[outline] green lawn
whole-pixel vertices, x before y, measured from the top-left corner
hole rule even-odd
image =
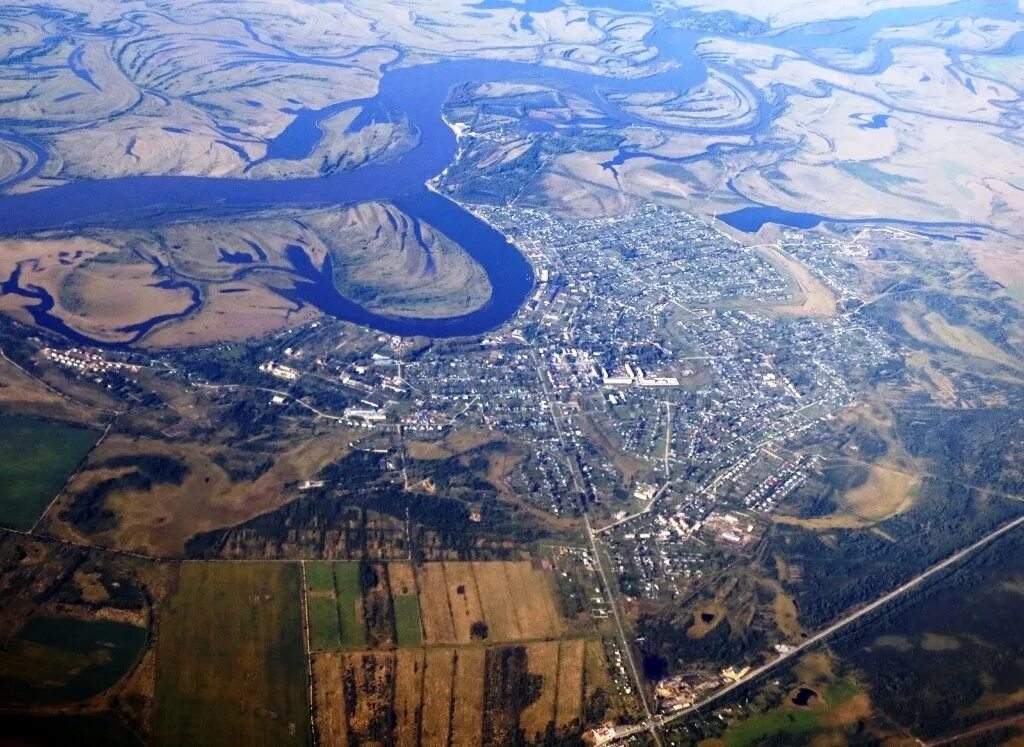
[[[844,704],[859,692],[859,686],[851,679],[843,678],[832,682],[825,691],[824,703],[816,706],[796,708],[785,706],[751,717],[729,728],[722,737],[728,747],[748,747],[759,744],[769,737],[785,734],[794,735],[811,733],[817,731],[821,722],[821,718],[832,710]]]
[[[858,693],[860,689],[856,682],[847,678],[842,678],[830,684],[825,693],[825,700],[829,707],[835,707],[844,703],[852,698]]]
[[[365,647],[367,643],[367,633],[362,613],[362,595],[360,581],[359,563],[354,562],[340,562],[334,564],[335,581],[337,593],[337,605],[341,631],[341,642],[343,646],[354,647]]]
[[[334,595],[307,596],[310,631],[310,647],[314,650],[330,650],[337,649],[340,644],[340,629],[337,604]]]
[[[97,439],[98,433],[91,429],[7,414],[0,414],[0,525],[18,529],[29,529],[61,488],[65,481],[89,452]]]
[[[729,729],[724,736],[724,740],[728,747],[748,747],[759,744],[767,737],[782,734],[789,734],[793,735],[810,733],[817,729],[820,718],[820,712],[808,709],[786,709],[773,710],[750,718]]]
[[[306,562],[305,567],[306,580],[307,588],[311,591],[334,591],[334,576],[331,562]]]
[[[422,635],[420,615],[418,600],[415,594],[394,596],[393,603],[397,641],[399,646],[418,646],[422,644]]]

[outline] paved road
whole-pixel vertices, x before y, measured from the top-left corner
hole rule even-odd
[[[623,648],[623,653],[627,660],[637,693],[645,713],[645,722],[637,727],[637,731],[649,731],[659,746],[662,742],[655,724],[655,719],[648,703],[643,687],[643,681],[635,664],[631,646],[623,625],[614,594],[615,589],[609,580],[600,556],[595,531],[592,526],[587,512],[584,508],[583,516],[590,545],[613,616]],[[531,351],[539,381],[550,410],[555,429],[566,458],[572,450],[560,425],[560,404],[549,389],[544,368],[535,351]],[[574,460],[565,458],[577,491],[581,497],[585,495],[585,487]]]
[[[718,700],[734,690],[743,686],[808,648],[813,646],[917,587],[932,577],[940,573],[995,539],[1024,523],[1024,516],[1020,516],[981,538],[977,541],[937,564],[866,606],[842,618],[827,628],[807,639],[785,654],[764,665],[753,670],[743,678],[687,709],[660,720],[660,723],[665,724],[678,720],[699,710]]]
[[[614,589],[608,578],[600,556],[595,534],[590,524],[589,517],[584,511],[586,527],[592,550],[613,615],[623,647],[623,652],[630,668],[634,684],[637,689],[637,694],[645,713],[646,718],[644,723],[637,726],[637,731],[650,731],[658,745],[661,745],[661,739],[656,726],[656,720],[649,706],[644,688],[644,680],[640,675],[635,663],[632,648],[626,634],[614,595]]]
[[[922,743],[926,747],[937,747],[953,744],[982,735],[994,730],[1011,726],[1024,726],[1024,715],[1017,714],[1011,716],[987,722],[972,728],[964,730],[955,734]]]
[[[730,693],[835,634],[857,621],[907,593],[999,537],[1024,523],[1024,516],[1020,516],[996,529],[970,545],[938,563],[866,606],[842,618],[768,663],[751,671],[744,677],[688,708],[671,715],[656,719],[656,723],[660,726],[675,722],[705,708]],[[650,723],[640,723],[617,728],[614,733],[596,742],[602,746],[648,730]]]

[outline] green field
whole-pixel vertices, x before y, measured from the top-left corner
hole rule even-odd
[[[308,562],[304,564],[306,577],[307,588],[311,591],[325,591],[334,592],[334,576],[331,562]]]
[[[728,747],[749,747],[760,744],[770,738],[774,738],[776,744],[780,735],[806,735],[817,731],[829,722],[821,720],[847,702],[859,693],[860,689],[856,682],[847,678],[841,678],[830,683],[824,693],[824,702],[808,707],[794,707],[787,705],[753,716],[729,728],[722,737]]]
[[[97,439],[98,434],[91,429],[13,415],[0,413],[0,525],[18,529],[29,529],[61,488],[65,481],[89,452]]]
[[[307,598],[310,632],[310,646],[312,650],[330,650],[337,649],[340,644],[340,628],[336,601],[334,595],[325,595],[321,596],[311,596]]]
[[[77,619],[39,616],[31,619],[8,646],[0,652],[0,701],[9,706],[16,704],[48,704],[77,702],[107,690],[132,669],[146,646],[147,632],[144,628],[114,621],[85,621]]]
[[[418,646],[422,644],[422,632],[418,599],[415,594],[394,596],[393,603],[397,641],[399,646]]]
[[[335,581],[337,593],[337,606],[340,623],[342,645],[350,647],[365,647],[367,643],[367,634],[362,614],[362,597],[359,564],[352,562],[340,562],[334,564]]]
[[[311,743],[307,681],[307,666],[302,633],[300,565],[289,563],[234,563],[202,562],[182,564],[176,588],[159,615],[153,743],[160,745],[307,745]]]
[[[820,712],[807,709],[777,709],[750,718],[731,728],[724,734],[724,740],[728,747],[748,747],[759,744],[769,737],[784,734],[796,735],[809,733],[817,730],[820,718]]]

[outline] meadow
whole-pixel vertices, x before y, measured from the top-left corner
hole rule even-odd
[[[0,413],[0,487],[0,525],[23,530],[30,529],[41,513],[61,488],[67,478],[90,451],[97,439],[97,433],[91,429],[4,413]]]
[[[159,745],[284,745],[307,745],[311,743],[306,663],[302,632],[300,570],[298,564],[254,563],[193,563],[181,565],[175,591],[163,608],[158,633],[156,686],[153,743]]]

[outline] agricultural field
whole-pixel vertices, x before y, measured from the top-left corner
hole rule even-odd
[[[416,592],[415,576],[411,565],[403,563],[391,563],[387,566],[392,597],[394,616],[394,626],[398,646],[419,646],[422,642],[422,625],[419,602]]]
[[[453,649],[434,648],[425,650],[424,665],[424,675],[422,695],[422,718],[420,726],[421,737],[425,744],[443,744],[447,743],[451,728],[452,700],[455,668],[454,653]]]
[[[414,647],[434,644],[451,645],[559,638],[568,628],[557,607],[554,585],[548,574],[524,562],[430,563],[415,567],[401,563],[335,563],[333,580],[329,575],[330,563],[306,563],[306,589],[313,649]],[[331,619],[329,599],[337,600],[338,623]]]
[[[409,745],[448,744],[462,746],[507,743],[520,733],[532,741],[549,733],[574,734],[586,720],[583,704],[608,683],[604,667],[591,682],[592,667],[584,666],[583,658],[598,641],[568,640],[518,646],[485,646],[474,645],[371,651],[324,652],[314,654],[315,725],[321,744],[378,743]],[[392,713],[393,727],[387,726]]]
[[[414,594],[409,594],[393,597],[393,603],[396,639],[399,646],[419,646],[422,642],[422,625],[420,617],[418,600]]]
[[[182,564],[173,593],[164,605],[158,627],[154,729],[154,743],[160,745],[287,745],[309,745],[311,740],[301,610],[301,572],[298,564],[274,563],[203,563]]]
[[[363,620],[363,605],[361,593],[361,584],[359,572],[360,566],[356,563],[337,563],[333,565],[337,598],[337,607],[340,623],[341,641],[342,645],[356,647],[366,645],[367,640],[365,624]]]
[[[552,638],[556,638],[566,631],[566,623],[558,611],[553,584],[548,573],[535,569],[529,561],[511,562],[449,562],[424,564],[416,569],[425,640],[429,644],[447,643],[458,644],[481,640],[491,643]]]
[[[304,564],[312,649],[362,648],[383,649],[439,644],[496,643],[536,639],[558,639],[569,629],[557,609],[554,587],[546,572],[534,569],[529,562],[431,562],[414,567],[409,563],[329,562],[308,562]]]
[[[321,562],[304,562],[306,585],[306,601],[310,627],[311,650],[329,650],[341,648],[361,648],[371,644],[378,646],[391,644],[390,632],[392,624],[390,597],[387,592],[387,567],[382,564],[365,564],[357,562]],[[377,637],[371,642],[370,633]]]
[[[536,739],[542,736],[550,724],[555,721],[557,704],[560,650],[576,643],[576,641],[562,643],[556,642],[543,642],[526,645],[527,667],[527,675],[540,685],[540,695],[520,713],[520,725],[527,739]]]
[[[309,562],[303,564],[307,589],[309,592],[324,592],[335,593],[334,574],[332,563],[327,562]]]
[[[585,672],[586,642],[582,640],[566,641],[559,650],[558,665],[558,698],[556,702],[556,725],[561,728],[569,727],[580,718],[583,711],[585,680]]]
[[[332,595],[323,595],[310,593],[307,597],[307,610],[310,632],[310,650],[330,650],[340,647],[341,633],[336,598]]]
[[[608,712],[613,688],[601,638],[578,638],[558,613],[554,588],[548,573],[525,562],[335,563],[333,578],[327,571],[331,563],[306,563],[306,582],[312,630],[315,716],[318,738],[325,745],[381,741],[389,733],[396,745],[504,743],[521,733],[528,739],[541,739],[550,733],[575,734],[588,719],[587,708],[600,717]],[[336,587],[337,609],[355,611],[352,621],[341,620],[341,642],[333,647],[320,645],[322,632],[334,623],[318,622],[322,600],[331,599]],[[345,629],[362,624],[362,642],[345,641]],[[385,726],[393,716],[393,732]]]
[[[88,428],[31,418],[0,412],[0,515],[0,525],[23,530],[31,528],[64,483],[91,450],[99,434]]]

